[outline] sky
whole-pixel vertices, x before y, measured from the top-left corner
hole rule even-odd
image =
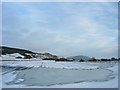
[[[117,2],[4,2],[2,5],[2,45],[6,46],[15,47],[32,50],[32,51],[41,52],[47,52],[60,56],[66,57],[71,56],[82,55],[99,58],[106,58],[117,57],[118,51],[118,9]]]

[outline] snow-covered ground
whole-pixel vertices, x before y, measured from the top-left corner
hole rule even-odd
[[[16,53],[12,54],[2,55],[0,58],[0,60],[16,60],[14,59],[18,60],[20,60],[15,57],[20,57],[24,58],[24,56],[23,56],[18,53]]]
[[[107,62],[99,62],[101,63],[97,62],[55,62],[54,60],[48,61],[44,60],[46,61],[41,60],[31,61],[25,60],[27,61],[6,61],[0,62],[0,65],[5,66],[21,67],[38,67],[53,68],[61,68],[65,69],[63,68],[70,69],[93,69],[102,68],[106,68],[114,66],[116,63],[114,62],[109,62],[111,63]]]
[[[118,63],[114,62],[57,62],[50,60],[52,61],[43,61],[39,60],[41,61],[6,61],[0,62],[0,65],[4,66],[2,73],[2,87],[5,88],[25,88],[29,87],[34,88],[72,88],[118,88]],[[40,80],[44,81],[45,84],[44,85],[34,84],[39,81],[33,82],[32,83],[32,85],[28,86],[28,82],[31,82],[30,79],[31,77],[34,80],[38,78],[43,78],[38,80]],[[69,78],[64,79],[64,78],[67,74]],[[49,85],[51,80],[52,80],[53,85]],[[37,78],[33,77],[35,76],[35,71],[36,71],[36,76]],[[27,77],[21,76],[24,75],[25,73]],[[47,77],[47,85],[45,78]],[[59,77],[61,76],[60,80],[56,78],[60,78]],[[70,79],[70,77],[71,77],[74,79]],[[68,81],[70,83],[65,83]],[[32,76],[31,74],[33,73],[34,73]],[[27,82],[24,81],[27,80]],[[23,67],[22,69],[20,68]],[[29,73],[30,71],[30,76]],[[57,81],[54,80],[59,80]],[[75,75],[75,79],[74,77]],[[41,71],[43,72],[40,72]],[[54,72],[56,73],[53,73]],[[46,75],[47,73],[47,76]],[[71,76],[70,75],[71,73]],[[28,78],[29,76],[29,79]],[[61,80],[62,79],[64,80]],[[54,81],[56,82],[53,82]]]

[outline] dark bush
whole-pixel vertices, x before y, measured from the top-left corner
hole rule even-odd
[[[15,58],[22,59],[20,58],[23,58],[19,56]]]

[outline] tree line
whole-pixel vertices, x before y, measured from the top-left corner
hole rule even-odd
[[[107,59],[101,58],[103,59],[97,59],[94,57],[89,60],[86,60],[82,59],[78,60],[72,59],[70,60],[66,58],[45,58],[42,60],[49,60],[62,61],[66,61],[70,62],[74,61],[85,62],[93,62],[106,61],[120,61],[120,57],[119,59],[112,57],[111,59]]]

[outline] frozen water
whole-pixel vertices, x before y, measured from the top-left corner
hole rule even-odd
[[[116,63],[116,62],[80,62],[63,62],[45,61],[5,61],[3,63],[3,69],[2,74],[3,78],[2,83],[4,88],[10,87],[14,88],[25,87],[44,88],[48,87],[49,88],[64,88],[68,87],[75,88],[112,88],[117,88],[118,82],[118,66]],[[30,67],[31,68],[26,68],[26,67]]]
[[[29,85],[46,86],[58,84],[74,83],[76,83],[86,81],[105,81],[110,79],[111,77],[109,76],[113,73],[111,72],[113,71],[100,69],[94,70],[81,70],[77,69],[79,70],[70,69],[72,70],[68,69],[63,69],[47,68],[33,68],[31,69],[22,71],[17,74],[16,79],[10,84],[16,84],[16,82],[18,82],[21,84]],[[23,78],[24,82],[19,82],[21,80],[19,79]]]

